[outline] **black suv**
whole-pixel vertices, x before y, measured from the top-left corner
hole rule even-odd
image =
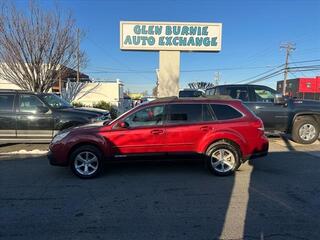
[[[227,95],[233,98],[242,100],[248,108],[254,112],[259,117],[263,120],[265,128],[267,132],[283,132],[291,134],[293,141],[304,144],[310,144],[316,141],[319,137],[320,119],[320,101],[284,98],[281,94],[269,87],[261,85],[250,85],[246,84],[238,85],[234,85],[221,85],[210,88],[206,90],[206,95]]]
[[[89,123],[106,120],[110,119],[110,112],[98,109],[87,109],[75,108],[55,94],[45,93],[35,93],[17,90],[0,90],[0,143],[43,142],[50,142],[52,138],[58,131],[79,125]]]

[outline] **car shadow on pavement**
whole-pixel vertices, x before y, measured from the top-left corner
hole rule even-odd
[[[320,235],[320,226],[318,217],[320,213],[319,206],[320,193],[319,184],[319,177],[320,161],[316,157],[310,156],[303,152],[289,151],[291,152],[271,152],[266,158],[251,160],[249,162],[249,167],[252,168],[251,172],[249,188],[249,196],[245,220],[245,225],[243,239],[318,239]],[[285,141],[289,150],[295,150],[289,141]]]
[[[23,239],[60,239],[64,238],[89,239],[96,238],[111,239],[221,239],[316,239],[319,233],[319,177],[320,161],[316,158],[300,152],[271,152],[268,156],[250,161],[242,166],[234,176],[218,177],[212,175],[204,169],[204,162],[195,160],[186,161],[174,160],[108,163],[104,172],[98,179],[84,180],[74,177],[69,169],[50,167],[47,160],[42,156],[25,159],[0,161],[1,174],[0,179],[0,207],[1,211],[0,226],[0,235],[5,239],[14,239],[16,235]]]

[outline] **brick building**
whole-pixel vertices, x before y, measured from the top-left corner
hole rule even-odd
[[[320,100],[320,76],[317,76],[313,78],[301,78],[291,79],[287,80],[286,91],[286,95],[296,98],[301,99],[309,99]],[[281,92],[282,94],[283,90],[283,81],[278,81],[277,84],[277,91]]]

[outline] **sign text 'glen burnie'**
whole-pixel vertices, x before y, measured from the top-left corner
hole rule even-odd
[[[147,45],[151,46],[155,45],[164,46],[209,46],[217,46],[217,37],[208,37],[208,26],[175,26],[139,25],[135,25],[133,29],[135,35],[129,35],[125,36],[124,45],[140,45],[145,46]]]

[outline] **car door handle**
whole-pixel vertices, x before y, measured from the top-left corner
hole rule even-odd
[[[204,131],[208,131],[212,129],[211,127],[207,126],[204,126],[200,127],[200,130]]]
[[[164,133],[164,130],[155,129],[157,130],[153,130],[152,129],[151,134],[158,135],[159,135]]]
[[[255,109],[259,110],[257,109],[263,109],[265,107],[263,106],[255,106]]]

